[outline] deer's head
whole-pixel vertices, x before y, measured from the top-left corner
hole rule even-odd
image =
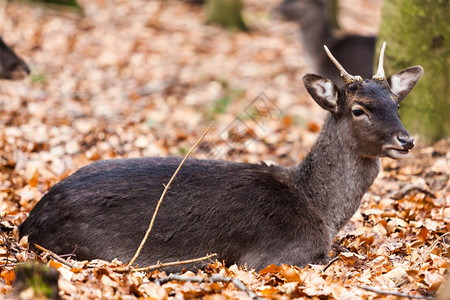
[[[423,68],[419,66],[410,67],[395,74],[386,79],[383,66],[383,61],[385,46],[385,42],[381,50],[377,73],[370,79],[364,79],[359,76],[350,75],[333,56],[325,45],[325,50],[340,72],[345,82],[345,86],[340,91],[331,80],[314,74],[308,74],[303,77],[303,81],[307,90],[314,100],[323,108],[331,113],[337,121],[337,134],[344,145],[364,157],[382,157],[399,158],[407,155],[410,149],[414,147],[414,140],[406,130],[400,120],[398,115],[399,103],[404,100],[423,74]]]

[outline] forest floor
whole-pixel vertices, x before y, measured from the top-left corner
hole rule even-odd
[[[248,33],[231,32],[214,26],[204,25],[204,8],[179,1],[113,0],[82,0],[83,14],[36,5],[17,3],[3,4],[0,13],[0,34],[29,64],[32,70],[30,77],[22,81],[0,81],[0,210],[1,224],[0,253],[0,297],[33,299],[32,289],[20,290],[14,282],[16,266],[31,260],[45,261],[60,274],[58,285],[62,299],[137,298],[165,299],[171,297],[220,299],[262,297],[277,299],[300,298],[333,299],[397,299],[388,292],[413,295],[431,299],[443,281],[449,264],[450,198],[449,188],[450,140],[443,140],[432,146],[418,144],[409,158],[399,161],[383,159],[380,175],[363,199],[361,207],[335,240],[330,257],[336,258],[329,267],[310,265],[304,268],[271,265],[259,273],[246,266],[225,267],[213,259],[208,267],[195,273],[187,271],[183,276],[205,278],[204,283],[168,279],[164,271],[120,273],[114,271],[114,264],[106,262],[80,262],[70,259],[62,262],[45,252],[33,253],[27,249],[27,241],[18,239],[17,228],[46,191],[54,184],[84,165],[99,159],[126,157],[184,155],[211,123],[213,127],[192,157],[225,159],[230,161],[275,163],[288,166],[302,161],[316,138],[325,114],[311,99],[301,83],[301,76],[312,70],[304,52],[296,25],[271,14],[280,1],[245,0],[245,18],[252,31]],[[380,22],[382,1],[343,0],[340,18],[345,31],[363,34],[376,34]],[[222,278],[213,284],[209,279],[214,273]]]

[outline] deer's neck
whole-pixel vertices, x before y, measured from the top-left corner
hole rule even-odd
[[[314,206],[318,208],[324,216],[325,219],[334,236],[347,222],[353,215],[359,207],[364,194],[372,184],[376,177],[379,171],[379,159],[365,158],[360,156],[350,149],[347,149],[340,140],[338,132],[337,123],[334,117],[330,114],[324,124],[318,139],[310,152],[298,168],[297,185]]]

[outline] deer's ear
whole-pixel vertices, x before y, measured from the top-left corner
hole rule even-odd
[[[338,89],[336,85],[330,80],[326,78],[317,75],[311,74],[305,74],[302,78],[304,84],[308,92],[319,106],[328,111],[335,113],[338,111],[338,107],[337,103],[338,99]]]
[[[420,66],[415,66],[408,68],[398,72],[387,79],[390,86],[392,92],[398,96],[398,102],[401,102],[409,93],[414,87],[423,74],[423,68]]]

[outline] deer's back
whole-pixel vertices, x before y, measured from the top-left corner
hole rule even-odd
[[[258,164],[247,164],[189,159],[181,169],[163,201],[150,237],[138,261],[144,264],[155,263],[160,260],[185,259],[216,252],[229,263],[240,262],[245,255],[274,247],[271,251],[287,245],[292,241],[308,242],[314,235],[311,224],[321,224],[321,217],[301,195],[286,174],[289,169]],[[60,254],[76,252],[78,259],[102,258],[110,260],[116,257],[125,261],[131,258],[144,235],[161,193],[180,162],[180,158],[141,158],[137,159],[111,160],[96,162],[83,168],[54,186],[41,200],[20,228],[21,235],[29,235],[29,243],[37,243]]]

